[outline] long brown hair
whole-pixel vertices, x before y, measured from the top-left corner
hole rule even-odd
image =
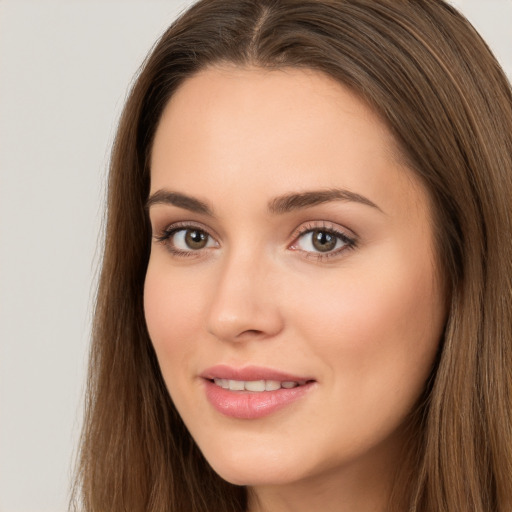
[[[447,288],[448,318],[436,366],[410,422],[410,436],[390,509],[420,512],[510,512],[512,508],[512,96],[510,86],[490,50],[467,21],[452,7],[440,0],[202,0],[182,15],[164,34],[146,60],[128,98],[120,123],[111,159],[104,255],[96,306],[85,418],[75,496],[75,506],[89,512],[153,511],[242,512],[247,504],[246,488],[225,483],[207,464],[181,421],[166,390],[145,325],[143,306],[143,286],[149,254],[150,232],[145,205],[149,184],[149,158],[154,134],[164,107],[179,84],[198,71],[219,62],[268,68],[301,67],[322,71],[355,92],[378,112],[394,134],[410,168],[420,176],[431,197],[440,270]]]

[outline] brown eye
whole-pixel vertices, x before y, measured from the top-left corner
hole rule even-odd
[[[185,240],[184,238],[185,243],[189,249],[198,250],[206,247],[208,243],[209,235],[203,231],[195,229],[187,229],[185,235]]]
[[[315,249],[321,252],[328,252],[333,250],[336,246],[338,239],[334,234],[327,231],[320,230],[316,230],[312,232],[312,244]]]
[[[209,248],[216,247],[218,245],[213,237],[203,230],[195,227],[185,227],[171,230],[163,237],[161,239],[168,247],[172,251],[178,251],[184,253],[198,251]]]
[[[333,229],[318,228],[308,230],[299,235],[293,247],[306,253],[315,254],[318,256],[325,255],[333,255],[355,245],[355,241],[342,233]]]

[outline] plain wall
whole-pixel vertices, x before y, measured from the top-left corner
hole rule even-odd
[[[131,80],[149,48],[187,2],[178,0],[100,1],[0,0],[0,512],[63,512],[67,507],[71,467],[79,432],[94,285],[97,268],[106,169],[117,120]],[[512,0],[459,0],[455,2],[483,34],[512,78]]]

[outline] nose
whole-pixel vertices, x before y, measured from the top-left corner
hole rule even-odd
[[[207,331],[218,339],[230,342],[240,342],[252,340],[261,340],[271,338],[279,333],[283,327],[283,321],[277,299],[277,283],[273,276],[270,266],[260,259],[238,257],[234,255],[223,264],[211,301],[207,319]]]

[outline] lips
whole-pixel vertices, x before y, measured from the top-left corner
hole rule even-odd
[[[204,371],[200,376],[203,380],[207,399],[216,410],[226,416],[241,419],[256,419],[266,416],[295,402],[306,395],[313,388],[316,383],[314,379],[304,376],[299,376],[267,368],[251,366],[239,369],[223,365],[218,365]]]
[[[253,392],[276,391],[282,388],[289,389],[306,384],[306,381],[289,381],[267,380],[260,380],[248,381],[224,379],[216,379],[212,379],[217,386],[218,386],[231,391],[249,391]]]

